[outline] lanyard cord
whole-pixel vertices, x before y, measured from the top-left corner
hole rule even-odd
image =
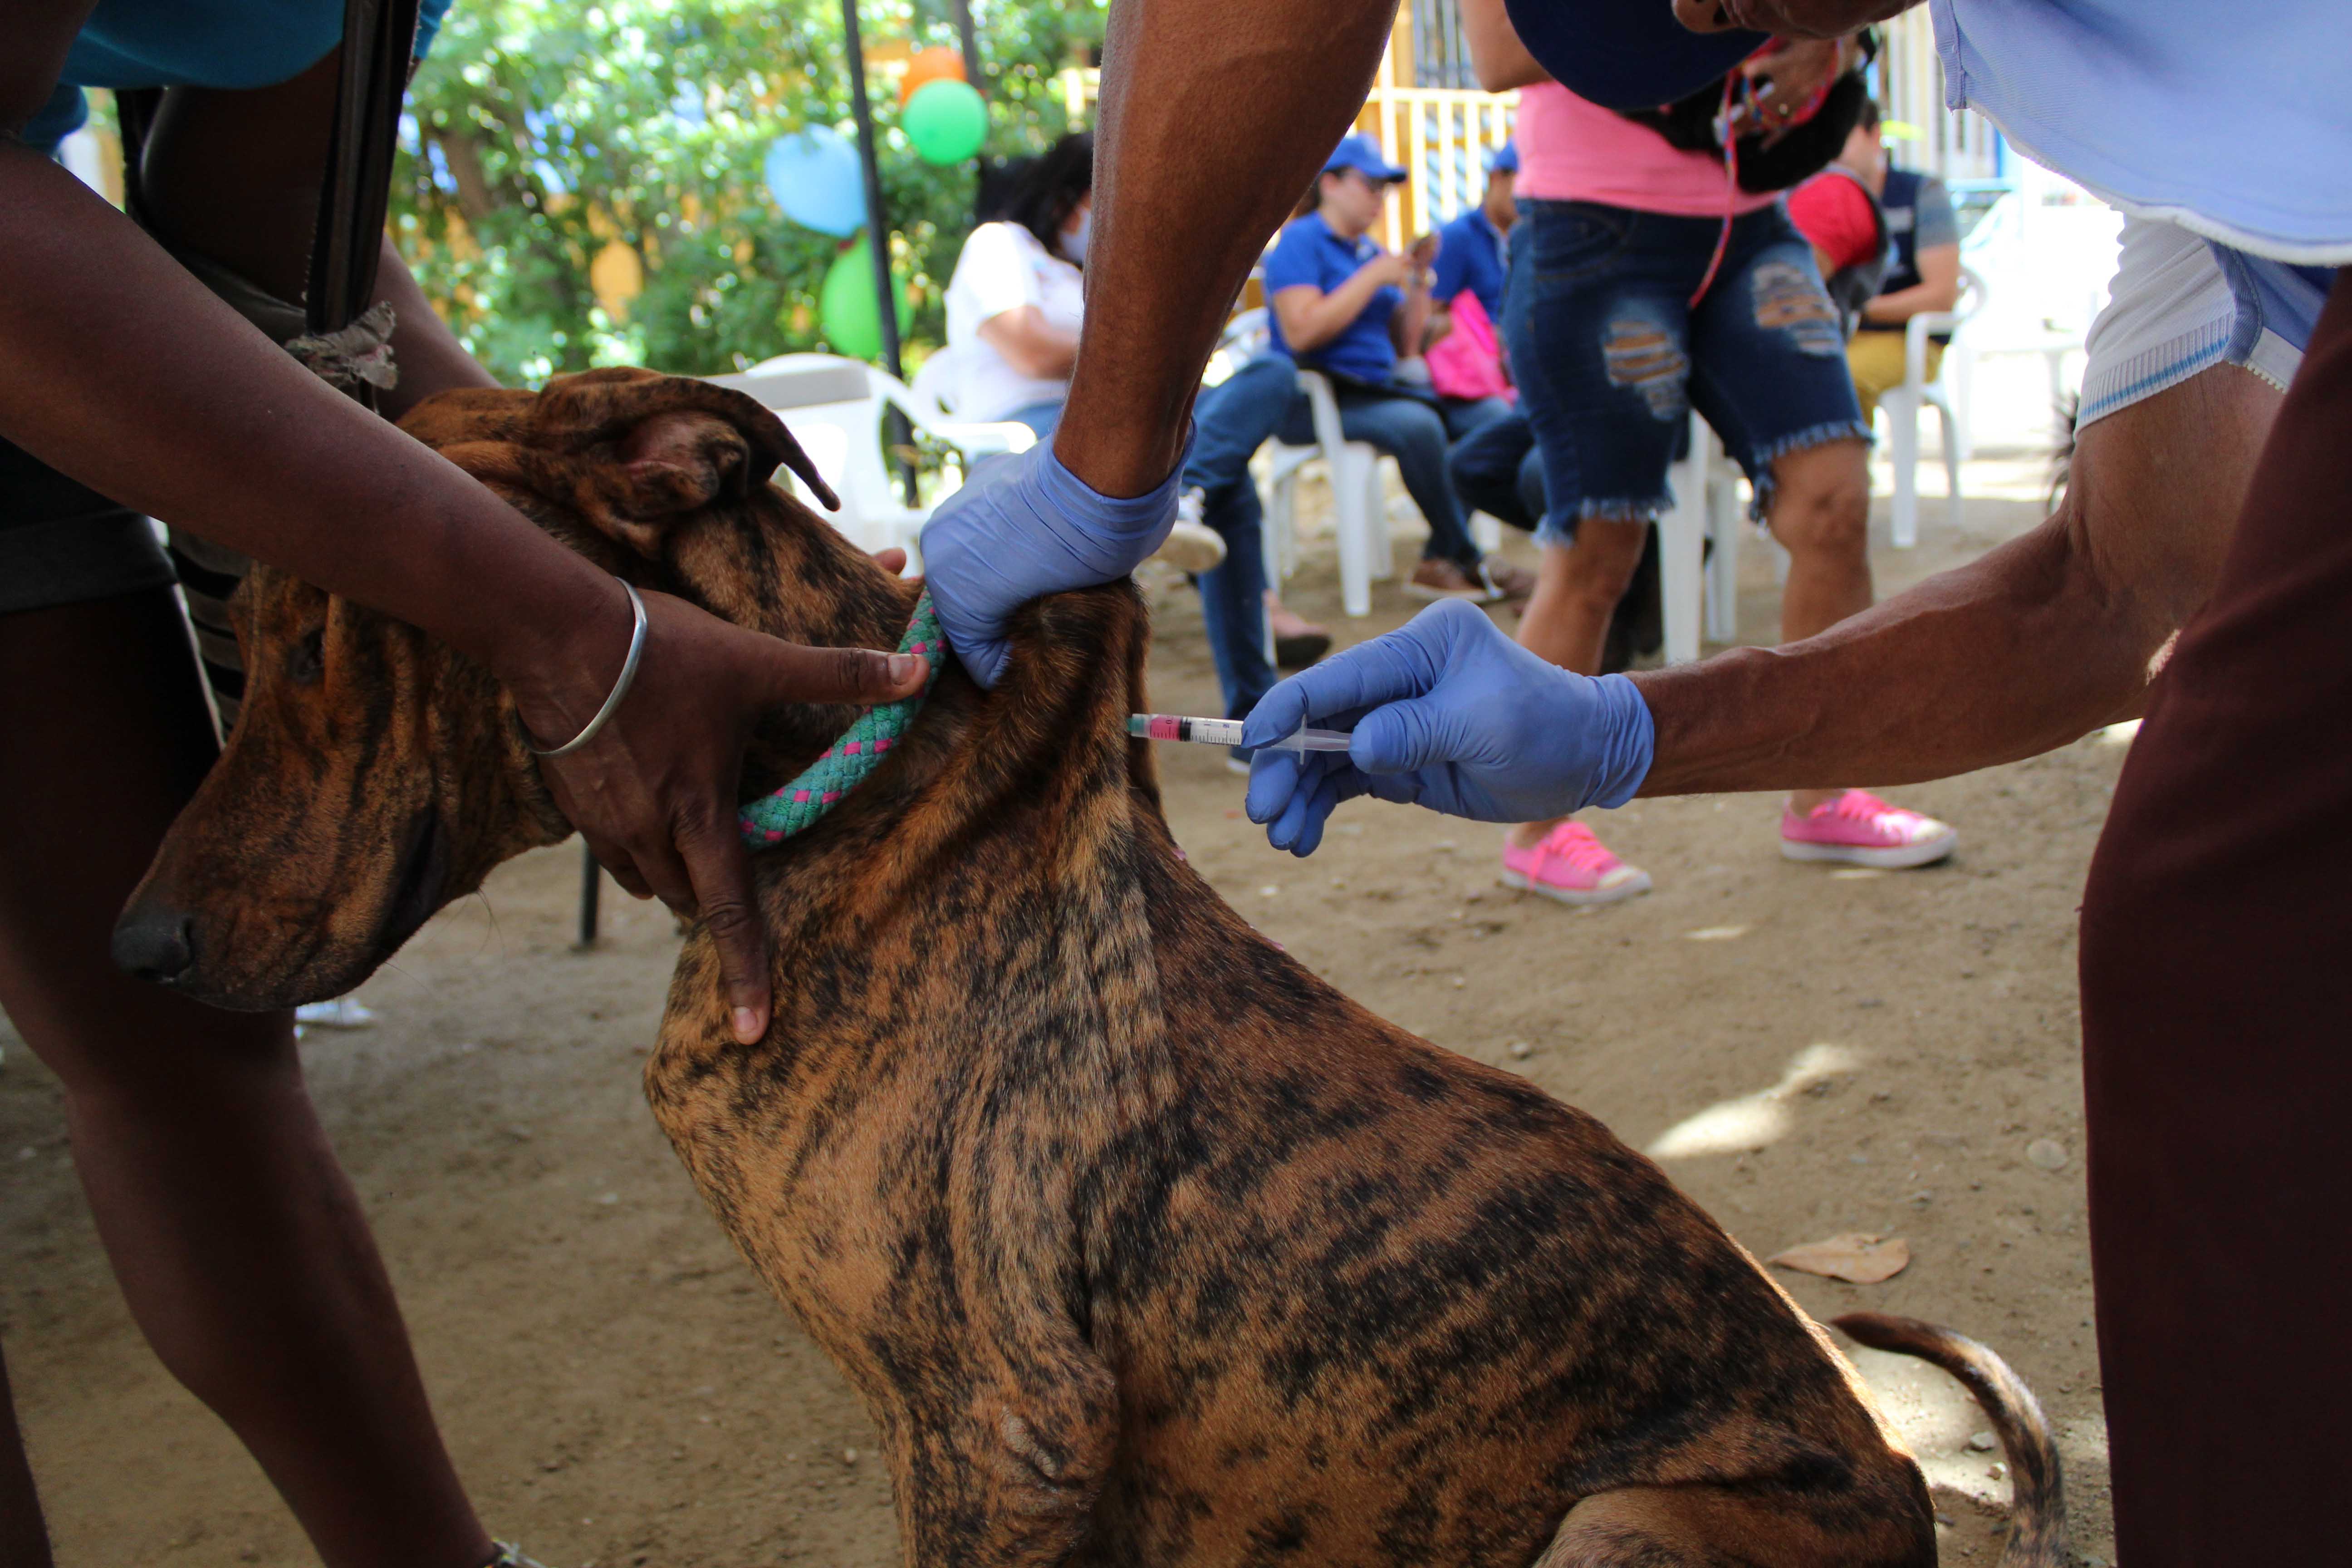
[[[1686,303],[1688,308],[1696,309],[1712,286],[1727,253],[1733,226],[1738,193],[1738,137],[1730,132],[1729,117],[1736,84],[1746,84],[1747,79],[1736,69],[1725,78],[1722,99],[1716,122],[1724,152],[1727,193],[1725,213],[1714,250],[1703,278]]]

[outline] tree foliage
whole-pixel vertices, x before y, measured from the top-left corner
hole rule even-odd
[[[821,347],[816,290],[842,243],[787,222],[762,184],[761,158],[775,136],[819,124],[855,137],[838,0],[458,0],[411,89],[394,192],[394,233],[425,290],[478,358],[510,384],[602,363],[637,363],[681,374],[724,373],[784,352]],[[913,342],[936,343],[943,333],[942,293],[970,220],[976,170],[924,165],[898,131],[894,67],[912,47],[955,42],[939,0],[866,0],[860,9],[894,259],[914,303]],[[1068,127],[1056,73],[1089,57],[1102,36],[1103,0],[996,0],[975,5],[991,112],[990,157],[1033,153]]]

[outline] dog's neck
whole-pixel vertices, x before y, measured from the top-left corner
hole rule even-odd
[[[941,669],[929,701],[887,762],[821,822],[753,858],[775,968],[775,1026],[761,1049],[787,1052],[807,1069],[862,1079],[911,1053],[971,1053],[996,1037],[1006,1007],[1087,1054],[1087,1069],[1122,1079],[1158,1072],[1163,1035],[1144,889],[1157,886],[1177,901],[1214,898],[1183,871],[1160,812],[1148,743],[1127,737],[1124,718],[1139,695],[1147,618],[1132,584],[1120,583],[1038,599],[1013,616],[1007,675],[995,689],[982,692],[952,659]],[[925,1004],[925,1027],[907,1031],[901,986],[866,959],[885,931],[928,946],[926,932],[952,928],[961,952],[989,954],[982,973]],[[687,947],[664,1030],[665,1050],[709,1060],[736,1057],[705,938]]]
[[[668,534],[660,559],[617,563],[635,582],[684,597],[719,618],[796,644],[822,647],[895,648],[905,633],[920,585],[892,574],[782,489],[767,489],[744,505],[718,508]],[[790,704],[761,718],[747,752],[741,783],[742,799],[757,798],[807,767],[862,711],[854,704]]]

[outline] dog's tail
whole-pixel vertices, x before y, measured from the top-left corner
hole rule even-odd
[[[1836,1318],[1833,1325],[1866,1347],[1925,1359],[1962,1382],[1989,1418],[2003,1449],[2013,1486],[2010,1540],[1999,1568],[2062,1568],[2067,1560],[2065,1504],[2060,1458],[2046,1418],[2034,1394],[2000,1355],[1979,1342],[1938,1326],[1909,1318],[1862,1311]]]

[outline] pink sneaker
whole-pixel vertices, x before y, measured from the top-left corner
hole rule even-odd
[[[1848,789],[1801,817],[1784,808],[1780,829],[1780,851],[1785,858],[1803,861],[1828,861],[1880,868],[1905,868],[1926,865],[1947,857],[1957,844],[1957,831],[1947,824],[1919,813],[1890,805],[1864,790]]]
[[[1504,887],[1533,892],[1573,906],[1619,901],[1650,890],[1653,882],[1647,873],[1627,864],[1601,844],[1589,827],[1573,820],[1559,823],[1536,847],[1522,848],[1506,840],[1500,880]]]

